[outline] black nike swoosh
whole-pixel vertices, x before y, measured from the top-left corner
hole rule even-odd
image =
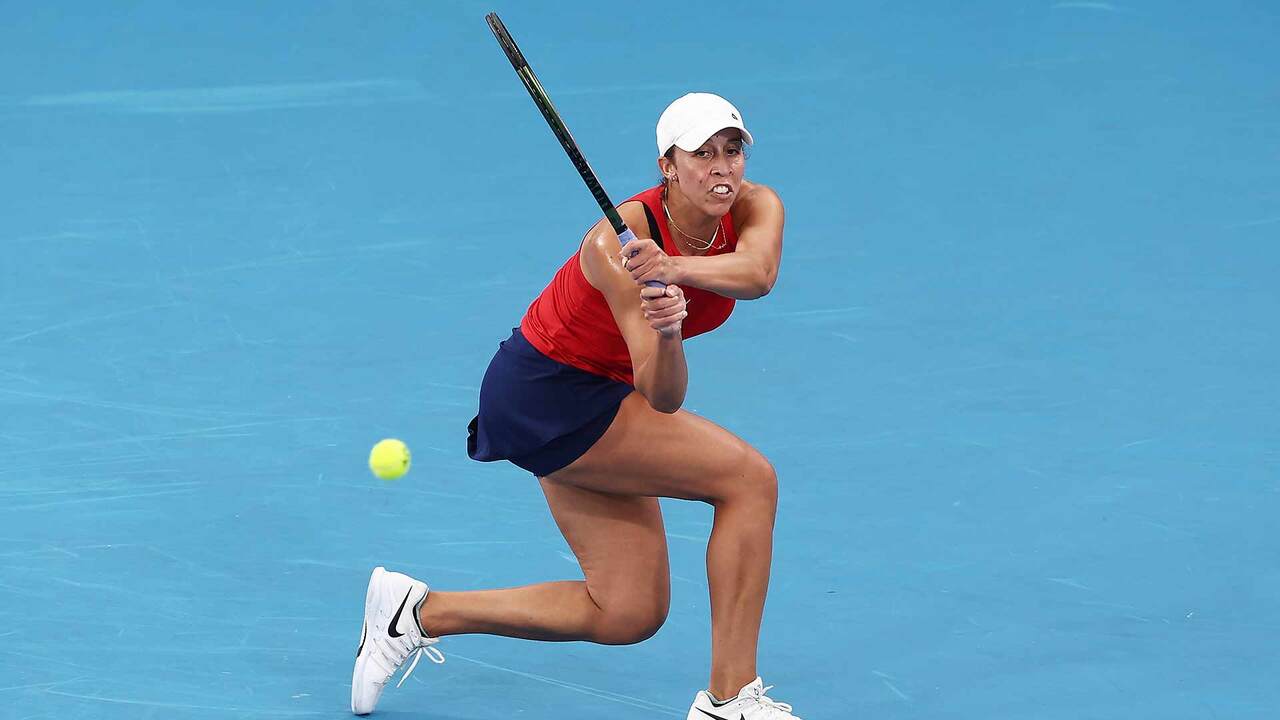
[[[366,641],[367,633],[367,625],[362,625],[362,634],[361,639],[356,655],[357,659],[359,657],[362,651]]]
[[[393,638],[401,637],[404,633],[399,632],[397,628],[400,617],[409,597],[412,592],[412,587],[411,587],[394,615],[388,628],[388,635]]]
[[[728,718],[724,718],[711,713],[704,710],[700,708],[696,708],[705,715],[716,720],[729,720]],[[740,720],[745,720],[745,715],[740,713]]]

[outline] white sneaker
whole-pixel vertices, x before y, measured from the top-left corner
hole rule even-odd
[[[436,663],[444,663],[444,658],[438,649],[431,647],[439,641],[425,635],[419,627],[418,612],[429,591],[425,584],[400,573],[388,572],[381,566],[372,571],[366,595],[364,621],[352,679],[351,709],[355,715],[367,715],[373,711],[387,682],[411,654],[415,654],[414,660],[397,685],[403,684],[424,654]]]
[[[707,691],[698,691],[687,716],[687,720],[801,720],[792,713],[792,707],[788,704],[774,701],[764,694],[773,686],[764,687],[762,679],[757,677],[753,682],[743,687],[735,698],[723,703],[715,703]]]

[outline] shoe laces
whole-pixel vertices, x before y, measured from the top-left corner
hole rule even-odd
[[[776,701],[770,698],[765,694],[775,686],[766,686],[759,689],[753,688],[747,697],[770,711],[769,715],[780,713],[791,714],[793,709],[791,705],[786,703]]]
[[[402,675],[396,686],[398,688],[405,682],[414,671],[420,660],[425,654],[431,661],[437,664],[444,664],[445,658],[440,650],[431,646],[439,642],[438,638],[423,637],[420,642],[413,650],[414,654],[413,661]]]

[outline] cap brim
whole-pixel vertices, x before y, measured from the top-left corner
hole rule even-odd
[[[692,152],[698,149],[710,138],[722,130],[732,128],[740,130],[743,140],[749,145],[754,144],[752,136],[744,126],[731,124],[726,125],[714,120],[714,122],[697,127],[686,132],[676,139],[673,145],[687,152]]]

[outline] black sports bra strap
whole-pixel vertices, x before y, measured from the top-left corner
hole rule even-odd
[[[661,230],[654,215],[647,204],[648,203],[640,202],[643,208],[647,219],[651,236],[653,240],[664,252],[669,252],[665,246]]]

